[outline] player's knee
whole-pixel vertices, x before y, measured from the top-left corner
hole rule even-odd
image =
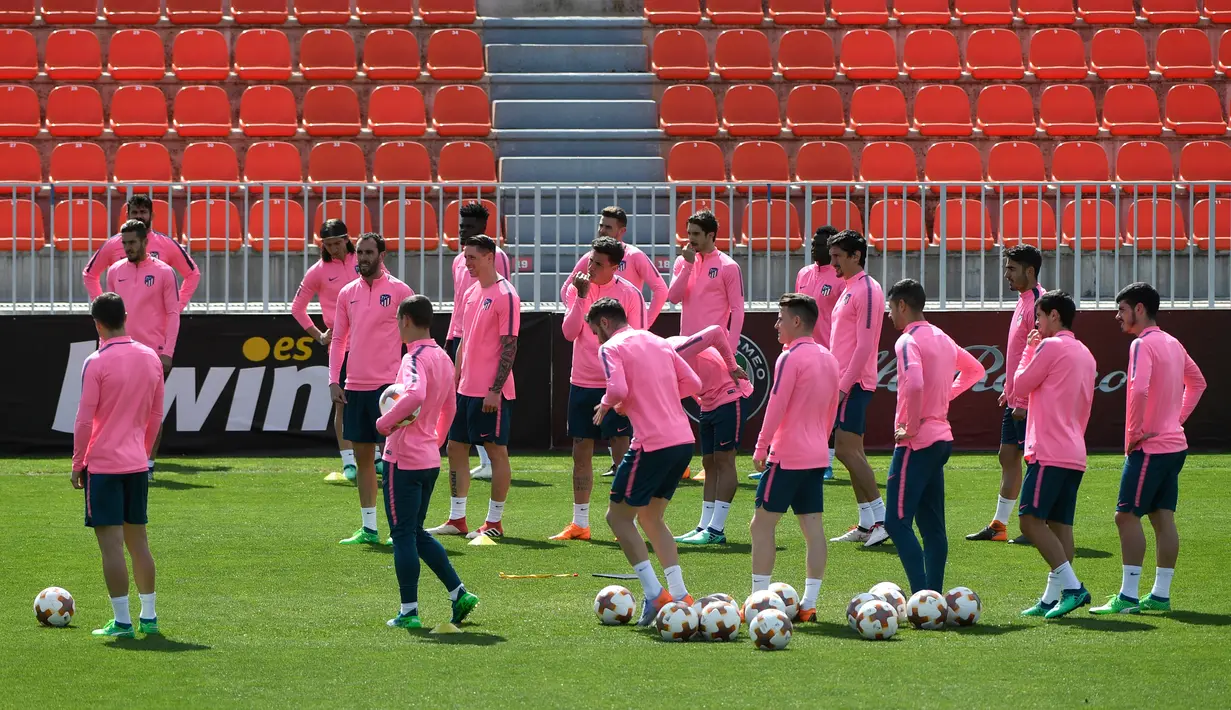
[[[1122,527],[1131,527],[1135,525],[1139,526],[1139,518],[1130,512],[1117,511],[1114,515],[1114,520],[1117,526]]]

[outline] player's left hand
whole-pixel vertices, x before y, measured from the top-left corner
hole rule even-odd
[[[331,342],[333,334],[331,329],[326,329],[321,335],[319,341],[322,346],[329,346]]]
[[[1155,433],[1150,433],[1144,433],[1134,440],[1131,440],[1126,448],[1126,455],[1139,448],[1149,439],[1158,435]]]
[[[902,443],[914,437],[908,433],[905,425],[899,425],[895,430],[894,437],[895,443]]]
[[[766,459],[758,459],[754,458],[753,463],[754,468],[756,472],[760,472],[765,470],[766,466]]]
[[[740,367],[736,367],[736,368],[730,371],[731,378],[737,382],[741,380],[748,380],[750,379],[746,372]]]
[[[1027,415],[1027,409],[1023,407],[1015,407],[1011,413],[1012,418],[1016,421],[1020,421],[1025,419]]]
[[[162,364],[164,377],[168,376],[172,368],[172,362],[171,357],[163,354],[158,356]]]
[[[594,425],[601,426],[603,420],[610,409],[610,407],[601,403],[595,406],[594,410],[595,414],[592,420]]]
[[[485,413],[489,413],[496,412],[500,404],[502,394],[499,392],[492,392],[490,391],[484,396],[482,410]]]
[[[73,470],[71,474],[71,481],[73,488],[79,490],[84,488],[84,480],[85,468],[81,471]]]
[[[1040,343],[1043,338],[1037,329],[1033,329],[1027,336],[1027,347],[1034,348]]]

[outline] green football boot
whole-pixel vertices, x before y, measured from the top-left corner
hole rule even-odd
[[[144,635],[161,635],[159,625],[157,619],[143,619],[139,618],[138,623],[138,630]]]
[[[687,539],[696,535],[704,531],[700,528],[696,528],[686,533],[675,536],[674,539],[677,543],[683,542]]]
[[[1043,617],[1056,606],[1056,602],[1045,602],[1040,598],[1035,605],[1021,612],[1019,616],[1026,617]]]
[[[93,630],[91,635],[100,636],[131,639],[135,638],[135,632],[132,624],[124,625],[119,624],[112,618],[103,628]]]
[[[420,617],[415,613],[409,614],[400,614],[396,617],[387,621],[387,626],[393,628],[414,629],[418,629],[422,628]]]
[[[1061,599],[1057,602],[1055,606],[1044,615],[1046,619],[1050,619],[1062,617],[1082,606],[1088,605],[1091,601],[1091,596],[1083,585],[1076,589],[1067,589],[1062,591]]]
[[[716,533],[708,528],[688,536],[681,540],[677,540],[682,544],[700,546],[707,545],[720,545],[726,543],[725,533]]]
[[[349,481],[354,482],[357,477],[357,466],[353,464],[344,464],[342,472],[343,476]]]
[[[1158,597],[1152,594],[1150,594],[1140,600],[1139,607],[1139,611],[1148,611],[1171,612],[1171,607],[1169,598],[1164,598]]]
[[[1118,593],[1111,596],[1104,605],[1090,608],[1089,613],[1097,615],[1124,614],[1135,614],[1139,613],[1139,601],[1129,599]]]
[[[368,544],[377,545],[381,544],[381,540],[375,532],[371,532],[361,527],[350,537],[339,541],[339,544],[346,545],[353,545]]]
[[[451,622],[456,625],[460,624],[474,609],[479,604],[479,598],[475,595],[464,590],[457,600],[452,601],[452,617]]]

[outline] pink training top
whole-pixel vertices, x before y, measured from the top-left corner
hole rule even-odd
[[[502,350],[501,337],[518,336],[520,327],[520,298],[512,284],[501,276],[492,285],[484,287],[477,280],[466,293],[463,302],[462,356],[459,362],[460,378],[457,393],[471,397],[485,397],[494,385]],[[505,399],[514,400],[516,396],[513,374],[511,370],[501,391]]]
[[[201,275],[195,264],[187,252],[179,243],[167,236],[150,230],[147,234],[147,255],[157,258],[169,266],[184,279],[177,296],[181,311],[187,306],[198,285]],[[90,260],[83,271],[83,281],[91,302],[102,294],[101,277],[114,263],[127,258],[124,251],[120,234],[116,234],[106,240]]]
[[[332,328],[336,311],[338,295],[344,286],[359,278],[356,254],[348,253],[343,261],[333,260],[326,262],[323,258],[308,268],[296,292],[291,307],[291,313],[295,319],[305,330],[314,326],[314,322],[307,312],[307,306],[314,295],[319,297],[323,321],[327,329]]]
[[[455,258],[452,267],[452,271],[454,287],[454,307],[450,316],[449,339],[454,339],[462,335],[463,325],[461,315],[461,309],[464,295],[471,285],[477,282],[476,278],[471,277],[465,265],[465,258],[463,253],[459,253]],[[511,278],[511,262],[506,252],[498,246],[494,258],[497,273],[507,279]]]
[[[566,339],[573,343],[572,366],[570,377],[571,384],[587,388],[601,388],[605,386],[606,379],[598,354],[599,344],[597,338],[584,320],[591,305],[601,298],[610,297],[619,301],[624,308],[630,327],[640,330],[646,328],[646,308],[642,291],[621,277],[616,276],[607,285],[600,285],[591,283],[585,298],[578,297],[576,288],[570,283],[565,289],[563,298],[567,306],[562,326],[562,331]]]
[[[1035,327],[1035,312],[1037,300],[1046,291],[1040,283],[1033,288],[1020,294],[1014,311],[1009,329],[1005,355],[1006,368],[1003,387],[1009,408],[1027,407],[1026,397],[1018,396],[1014,390],[1016,370],[1011,364],[1020,362],[1027,342],[1028,335]]]
[[[1086,467],[1085,433],[1090,414],[1096,375],[1096,362],[1088,349],[1068,330],[1043,340],[1034,348],[1026,348],[1016,373],[1015,394],[1028,398],[1027,407],[1034,413],[1026,419],[1025,457],[1029,462],[1084,471]]]
[[[834,267],[828,264],[818,265],[814,263],[800,269],[797,275],[795,288],[796,292],[807,294],[818,303],[818,316],[813,335],[814,340],[826,348],[830,347],[831,324],[832,312],[839,298],[846,289],[846,281],[838,276]]]
[[[656,319],[667,301],[668,291],[667,285],[649,257],[641,250],[633,245],[624,243],[625,255],[619,266],[619,275],[633,285],[638,291],[642,291],[643,284],[649,283],[652,295],[646,328],[650,327]],[[572,277],[578,273],[588,273],[589,255],[588,253],[580,259],[561,289],[561,301],[567,303],[566,292],[571,284]]]
[[[738,365],[727,339],[727,332],[720,326],[710,326],[691,336],[670,336],[667,341],[698,376],[701,382],[700,391],[693,395],[703,413],[712,411],[726,404],[751,395],[753,387],[749,380],[735,380],[730,374]]]
[[[122,297],[127,314],[126,331],[135,340],[153,350],[156,354],[171,357],[175,349],[180,327],[180,314],[181,306],[176,289],[175,271],[155,257],[147,256],[143,261],[134,263],[126,258],[112,265],[107,271],[107,281],[110,289]]]
[[[454,364],[445,352],[430,338],[407,343],[407,354],[403,356],[395,382],[404,386],[405,394],[399,398],[390,411],[378,418],[376,425],[379,432],[386,435],[383,459],[406,471],[439,468],[441,464],[440,448],[444,445],[456,410],[456,393],[454,383]],[[418,407],[419,413],[415,421],[405,427],[395,428],[398,423],[407,419]]]
[[[737,350],[744,320],[744,300],[741,271],[738,265],[731,257],[716,249],[707,255],[696,253],[694,263],[689,263],[681,256],[676,259],[673,269],[673,279],[668,292],[668,301],[682,305],[680,323],[680,335],[691,335],[710,325],[720,325],[727,329],[729,342],[733,350]]]
[[[331,384],[343,384],[346,390],[370,391],[392,383],[397,375],[402,348],[397,322],[397,311],[401,302],[415,293],[408,285],[383,270],[370,286],[364,278],[359,278],[344,286],[339,293],[334,320],[334,333],[329,348],[329,372]],[[339,382],[344,358],[347,364],[346,383]]]
[[[1155,434],[1139,447],[1147,454],[1175,453],[1188,449],[1183,425],[1196,406],[1206,388],[1206,382],[1200,370],[1177,339],[1154,325],[1143,330],[1130,346],[1125,437],[1125,447],[1148,433]]]
[[[895,345],[897,360],[897,401],[894,430],[904,426],[910,438],[898,445],[914,450],[923,449],[937,442],[953,440],[948,414],[950,401],[969,389],[985,376],[985,370],[976,358],[958,345],[938,327],[920,320],[907,326]],[[955,369],[959,375],[954,379]]]
[[[650,332],[623,327],[598,349],[606,374],[606,391],[602,403],[622,413],[630,419],[634,432],[630,447],[647,452],[694,442],[692,428],[681,403],[682,398],[694,395],[701,387],[700,379],[666,340]]]
[[[82,389],[75,422],[72,466],[74,471],[88,470],[92,474],[127,474],[147,471],[148,459],[162,422],[164,389],[162,364],[154,352],[127,335],[103,341],[100,349],[86,358],[82,372]]]
[[[864,271],[846,280],[845,291],[832,312],[830,347],[839,364],[841,374],[838,385],[840,392],[849,393],[856,383],[865,391],[872,392],[877,388],[878,375],[877,363],[880,334],[884,319],[885,301],[882,288],[878,282]]]
[[[795,339],[778,357],[773,385],[754,453],[754,459],[776,463],[787,470],[801,470],[826,467],[830,465],[828,441],[836,419],[839,393],[835,385],[838,378],[838,363],[832,353],[809,337]]]

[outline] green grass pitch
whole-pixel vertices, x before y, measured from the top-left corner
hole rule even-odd
[[[460,635],[439,637],[385,628],[399,601],[388,548],[355,549],[336,545],[359,525],[354,488],[321,481],[338,464],[334,458],[165,459],[150,500],[150,537],[158,566],[159,618],[166,637],[111,643],[88,635],[111,617],[94,538],[82,525],[81,493],[70,488],[68,459],[0,460],[0,628],[0,707],[74,706],[107,707],[608,707],[1008,707],[1024,704],[1054,706],[1216,707],[1231,699],[1227,555],[1231,521],[1226,513],[1230,456],[1190,456],[1183,475],[1179,522],[1183,544],[1168,615],[1093,618],[1084,607],[1060,622],[1017,618],[1044,589],[1046,567],[1034,549],[961,539],[990,520],[998,477],[994,455],[956,456],[947,469],[947,515],[951,548],[945,586],[969,585],[983,597],[984,613],[977,627],[932,633],[903,628],[891,642],[864,642],[846,627],[842,609],[851,597],[881,580],[906,581],[894,549],[832,544],[819,604],[820,624],[799,626],[786,652],[755,652],[744,631],[736,644],[667,644],[647,631],[599,626],[590,608],[594,596],[609,581],[590,577],[593,572],[630,572],[603,521],[604,495],[595,495],[594,543],[553,543],[545,539],[567,524],[572,507],[568,457],[515,455],[513,487],[504,518],[508,537],[491,547],[470,547],[457,538],[443,541],[465,583],[483,600]],[[1098,602],[1119,589],[1119,546],[1112,518],[1121,457],[1094,456],[1083,483],[1078,511],[1076,570]],[[684,577],[694,595],[723,591],[742,599],[751,586],[748,535],[754,488],[745,481],[734,502],[726,547],[682,550]],[[53,585],[69,588],[79,606],[71,629],[39,627],[29,607],[38,590]],[[776,579],[803,588],[803,541],[788,517],[780,529]],[[827,533],[837,534],[855,519],[854,501],[842,470],[826,488]],[[699,517],[701,485],[686,481],[668,512],[672,530],[686,531]],[[447,595],[425,567],[420,604],[425,625],[448,620]],[[486,511],[487,483],[474,483],[469,508],[472,526]],[[441,479],[427,520],[436,525],[447,513],[447,483]],[[500,580],[500,573],[581,573],[576,579]],[[1141,581],[1144,594],[1153,582],[1152,542]],[[878,455],[872,463],[883,482],[888,460]],[[640,598],[637,581],[623,582]]]

